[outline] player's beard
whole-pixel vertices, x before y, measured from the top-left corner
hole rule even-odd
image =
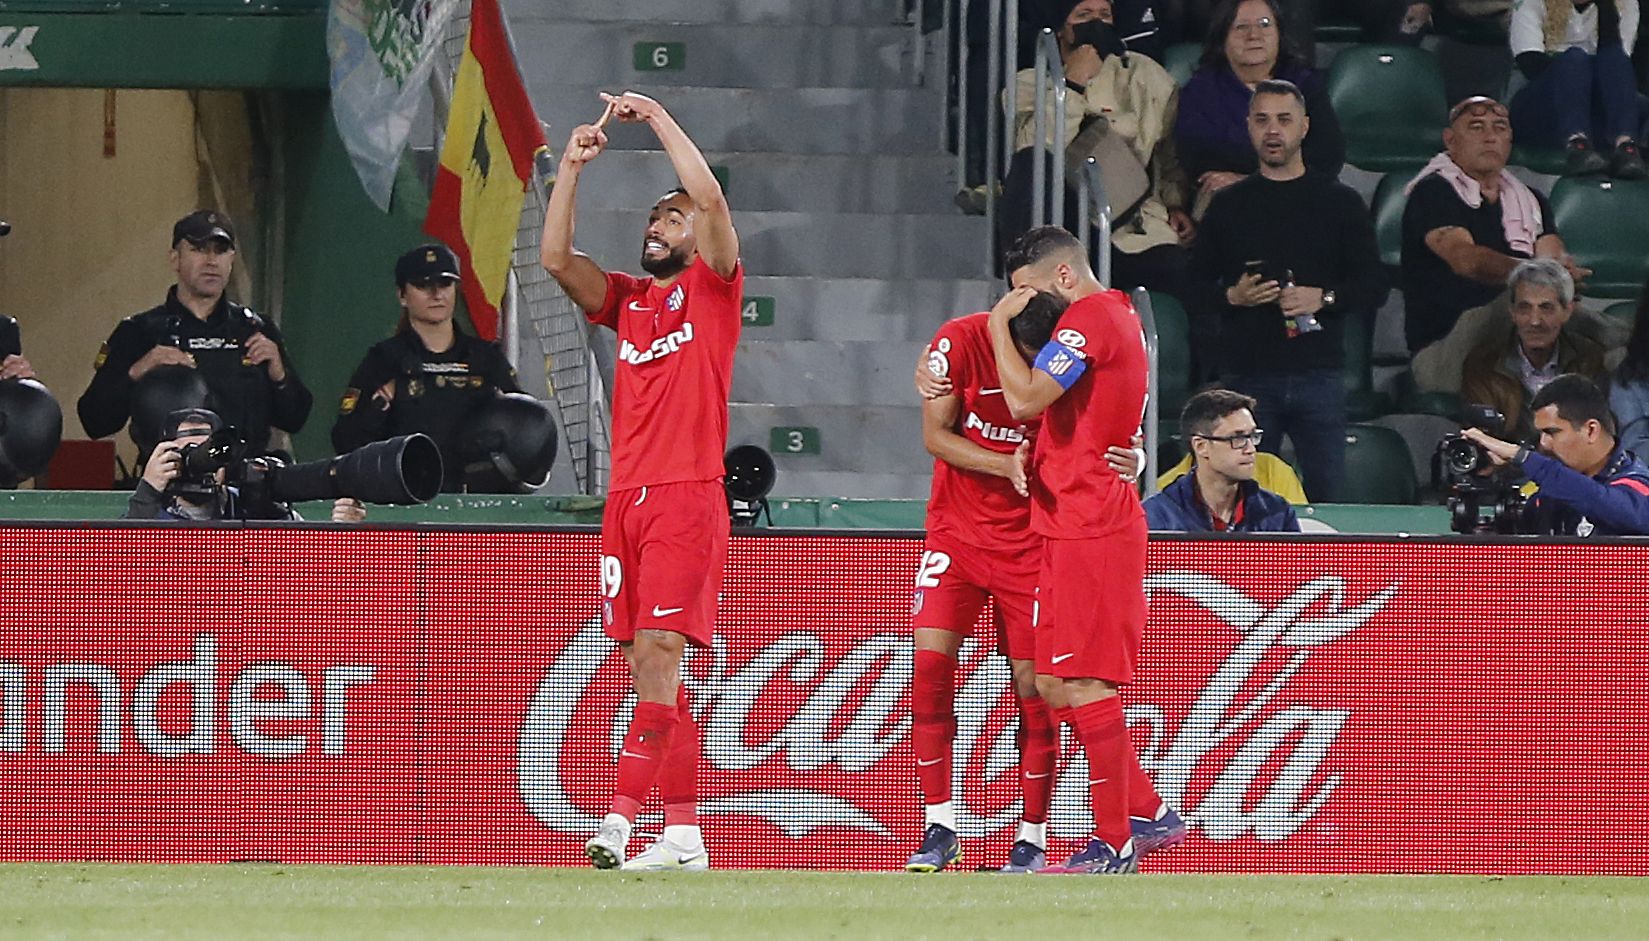
[[[665,255],[651,258],[644,250],[640,260],[640,268],[656,278],[669,278],[685,270],[689,262],[689,254],[685,246],[678,246]]]

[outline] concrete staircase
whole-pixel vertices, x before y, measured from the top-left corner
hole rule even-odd
[[[925,497],[932,462],[921,446],[919,409],[909,379],[918,348],[946,318],[987,307],[994,284],[985,278],[985,221],[954,210],[954,160],[941,148],[942,85],[916,83],[913,29],[900,20],[901,0],[637,0],[506,0],[505,5],[529,89],[558,152],[571,127],[601,114],[597,91],[632,89],[660,98],[693,136],[724,180],[739,231],[746,268],[746,321],[732,389],[730,444],[755,443],[773,451],[780,473],[775,493],[788,496]],[[577,245],[607,267],[637,271],[646,207],[676,180],[669,164],[646,128],[609,126],[611,145],[581,181]]]

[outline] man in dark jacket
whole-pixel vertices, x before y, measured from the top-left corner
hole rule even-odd
[[[141,379],[160,366],[182,366],[196,371],[209,391],[212,407],[227,424],[236,428],[254,455],[267,451],[272,427],[296,433],[307,417],[313,401],[285,351],[280,331],[273,323],[224,295],[236,252],[235,228],[226,214],[200,209],[177,221],[173,228],[169,259],[178,279],[161,305],[123,320],[97,354],[92,382],[78,402],[78,412],[87,434],[95,438],[115,434],[131,418],[131,402]]]
[[[1292,508],[1283,497],[1259,487],[1254,480],[1258,447],[1262,434],[1253,417],[1255,399],[1222,388],[1200,392],[1188,400],[1181,414],[1181,431],[1193,453],[1193,470],[1144,502],[1150,531],[1222,532],[1297,532],[1301,529]]]
[[[1463,434],[1483,447],[1497,465],[1517,464],[1539,489],[1529,508],[1530,532],[1554,535],[1649,535],[1649,469],[1632,452],[1622,449],[1615,437],[1615,421],[1603,391],[1586,376],[1565,373],[1545,385],[1531,403],[1534,427],[1539,436],[1538,449],[1497,439],[1477,428],[1466,429]]]

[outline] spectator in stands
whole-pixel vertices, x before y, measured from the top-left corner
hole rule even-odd
[[[1144,55],[1160,63],[1166,44],[1162,28],[1163,18],[1158,9],[1164,5],[1159,0],[1113,0],[1114,26],[1127,51]],[[1081,0],[1021,0],[1019,7],[1019,68],[1031,67],[1034,62],[1034,45],[1041,30],[1045,28],[1059,32]]]
[[[1183,407],[1179,425],[1195,459],[1190,472],[1144,502],[1149,528],[1154,531],[1223,532],[1300,531],[1300,527],[1291,505],[1283,497],[1260,487],[1255,480],[1262,431],[1254,420],[1255,399],[1228,390],[1214,389],[1194,394]]]
[[[1603,391],[1586,376],[1565,373],[1549,382],[1532,401],[1533,425],[1539,436],[1537,449],[1495,438],[1478,429],[1467,429],[1462,433],[1485,448],[1497,465],[1516,464],[1540,490],[1529,504],[1530,532],[1557,535],[1649,535],[1649,469],[1615,439],[1616,424]]]
[[[1459,392],[1464,356],[1507,321],[1507,277],[1520,262],[1535,256],[1560,260],[1577,284],[1591,271],[1574,264],[1554,226],[1547,198],[1506,170],[1512,144],[1512,131],[1507,107],[1488,97],[1471,97],[1455,105],[1443,134],[1444,148],[1408,185],[1402,228],[1401,260],[1407,342],[1414,354],[1413,375],[1419,389],[1435,392]],[[1582,314],[1576,326],[1603,341],[1609,331],[1594,315]]]
[[[1530,145],[1566,147],[1565,175],[1585,175],[1606,172],[1619,179],[1642,180],[1649,172],[1636,141],[1641,119],[1635,74],[1630,58],[1638,31],[1638,0],[1522,0],[1513,7],[1509,42],[1517,66],[1530,82],[1511,99],[1511,118],[1519,138]],[[1612,147],[1610,158],[1599,150]]]
[[[0,316],[0,380],[11,379],[29,379],[36,378],[32,366],[22,354],[20,328],[16,319],[8,316]]]
[[[1646,282],[1637,302],[1631,334],[1622,360],[1614,372],[1609,394],[1610,404],[1618,425],[1618,437],[1622,447],[1635,453],[1649,457],[1649,282]]]
[[[1560,374],[1579,373],[1599,382],[1607,382],[1604,347],[1595,340],[1566,327],[1576,307],[1574,282],[1563,265],[1552,259],[1532,259],[1519,263],[1507,280],[1511,297],[1510,318],[1466,356],[1461,394],[1467,402],[1492,406],[1506,418],[1505,430],[1520,441],[1533,433],[1531,400]]]
[[[1171,131],[1178,87],[1162,66],[1152,59],[1126,52],[1114,21],[1112,0],[1083,0],[1073,5],[1058,34],[1065,83],[1074,94],[1067,102],[1065,128],[1055,129],[1051,90],[1045,93],[1048,145],[1065,147],[1067,176],[1088,156],[1095,156],[1104,178],[1112,212],[1112,286],[1126,290],[1141,286],[1174,294],[1184,304],[1189,244],[1196,229],[1186,209],[1188,188],[1173,152]],[[1040,220],[1031,220],[1035,143],[1035,70],[1026,68],[1016,75],[1014,106],[1015,153],[1005,183],[1001,234],[1008,245]],[[1065,225],[1074,231],[1078,217],[1075,188],[1066,185]]]
[[[1307,172],[1302,146],[1315,131],[1301,89],[1285,81],[1265,80],[1256,87],[1249,110],[1252,146],[1259,155],[1260,172],[1220,192],[1210,205],[1193,250],[1193,277],[1209,309],[1223,311],[1220,347],[1225,357],[1224,385],[1256,399],[1255,418],[1271,432],[1263,447],[1276,454],[1283,433],[1292,439],[1304,472],[1306,493],[1316,502],[1333,499],[1343,474],[1346,417],[1343,324],[1346,312],[1374,313],[1388,290],[1369,213],[1358,194],[1329,176]]]
[[[1270,79],[1284,79],[1302,89],[1313,128],[1304,155],[1306,168],[1331,178],[1338,175],[1344,163],[1345,142],[1320,75],[1309,68],[1282,38],[1277,0],[1220,0],[1199,67],[1181,92],[1174,133],[1180,163],[1198,189],[1193,215],[1199,218],[1211,196],[1257,170],[1257,160],[1247,127],[1249,99],[1260,82]]]
[[[1305,505],[1309,503],[1298,476],[1291,465],[1276,455],[1261,451],[1256,455],[1254,481],[1263,489],[1274,493],[1293,505]],[[1157,477],[1158,490],[1165,490],[1176,481],[1190,473],[1193,467],[1193,454],[1187,453],[1181,460]]]
[[[225,292],[237,249],[234,228],[227,214],[199,209],[180,219],[173,227],[169,259],[178,280],[161,305],[122,320],[98,353],[92,382],[78,401],[78,412],[87,434],[95,438],[113,434],[128,422],[134,390],[141,379],[158,366],[180,366],[196,371],[211,393],[216,411],[239,431],[254,455],[267,451],[272,427],[294,433],[302,427],[314,402],[286,354],[280,332],[272,322],[227,298]]]

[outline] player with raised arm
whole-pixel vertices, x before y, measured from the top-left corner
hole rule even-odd
[[[660,103],[637,93],[601,96],[608,106],[600,121],[573,129],[548,203],[541,252],[542,264],[592,322],[614,329],[618,338],[612,413],[611,475],[602,528],[603,623],[606,633],[622,647],[638,701],[617,762],[616,785],[609,811],[584,849],[597,869],[708,869],[708,856],[697,820],[699,734],[679,673],[686,646],[710,647],[727,550],[729,521],[722,481],[728,422],[727,403],[739,330],[743,277],[739,244],[724,193],[698,148]],[[609,117],[650,126],[682,183],[653,204],[644,233],[640,264],[650,278],[606,271],[573,247],[575,202],[580,173],[608,144],[602,126]],[[665,832],[649,849],[626,861],[625,853],[636,815],[656,783],[664,806]]]
[[[1014,289],[991,310],[989,324],[999,383],[1009,411],[1019,420],[1042,419],[1029,467],[1033,529],[1044,538],[1034,626],[1037,686],[1056,714],[1073,726],[1087,756],[1094,831],[1086,846],[1061,866],[1043,871],[1109,873],[1134,872],[1141,854],[1184,838],[1184,822],[1158,798],[1129,740],[1117,688],[1132,680],[1145,624],[1146,520],[1135,488],[1100,468],[1107,448],[1128,441],[1139,427],[1146,403],[1148,357],[1138,318],[1125,293],[1105,289],[1093,275],[1080,242],[1060,227],[1033,228],[1021,238],[1004,262]],[[1020,355],[1009,324],[1040,290],[1070,302],[1049,340],[1029,366]]]

